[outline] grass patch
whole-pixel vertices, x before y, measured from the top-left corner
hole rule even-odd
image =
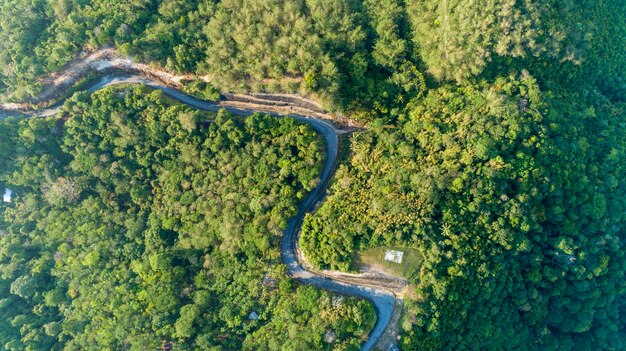
[[[355,262],[359,267],[365,265],[380,268],[389,274],[402,277],[409,280],[412,280],[416,278],[422,263],[423,259],[416,249],[401,247],[380,246],[368,249],[360,252],[356,254]],[[403,252],[402,263],[397,263],[385,260],[385,253],[389,250],[395,250]]]

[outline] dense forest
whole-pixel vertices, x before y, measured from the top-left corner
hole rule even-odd
[[[624,129],[625,107],[603,102],[595,108],[585,104],[582,96],[567,96],[568,104],[560,101],[561,97],[542,97],[533,78],[501,79],[488,86],[436,89],[406,116],[404,123],[397,127],[379,126],[353,137],[350,161],[338,170],[331,195],[316,214],[308,217],[303,228],[301,243],[308,258],[319,266],[351,270],[355,252],[377,245],[403,245],[417,249],[424,258],[419,277],[414,280],[420,299],[411,304],[403,326],[407,334],[403,343],[409,349],[416,349],[619,350],[625,346],[624,326],[626,322],[624,235],[626,140]]]
[[[174,342],[177,350],[213,350],[232,349],[265,350],[303,349],[355,350],[376,319],[371,305],[363,300],[345,299],[333,303],[333,295],[307,287],[297,286],[286,276],[278,258],[279,240],[288,218],[293,215],[300,198],[316,184],[323,151],[317,136],[310,128],[288,118],[280,119],[259,114],[242,120],[222,112],[215,114],[202,113],[167,100],[162,94],[140,87],[102,90],[93,95],[78,94],[64,104],[63,118],[7,120],[0,124],[3,137],[0,147],[6,162],[0,170],[0,181],[14,190],[17,200],[2,206],[3,219],[0,223],[0,339],[5,350],[72,350],[99,349],[156,350],[165,342]],[[328,329],[338,337],[332,345],[321,341]],[[259,319],[248,317],[254,311]]]
[[[545,85],[591,83],[605,94],[622,100],[626,90],[624,71],[626,64],[623,39],[626,35],[626,5],[620,0],[513,1],[477,2],[421,0],[396,1],[350,0],[164,0],[111,1],[107,0],[8,0],[0,3],[0,32],[4,39],[0,45],[0,92],[5,100],[24,100],[38,94],[43,74],[60,69],[82,51],[114,46],[122,53],[144,61],[154,62],[174,72],[192,72],[210,77],[212,83],[223,91],[288,91],[313,94],[330,108],[389,117],[396,115],[410,99],[423,94],[426,81],[467,81],[478,77],[492,79],[511,69],[526,68]]]
[[[437,0],[133,0],[10,0],[0,3],[0,100],[28,101],[42,89],[42,76],[59,70],[81,52],[106,47],[174,72],[195,74],[210,80],[210,92],[295,92],[318,99],[326,108],[358,119],[370,128],[353,134],[324,204],[305,220],[300,244],[310,262],[319,267],[355,271],[355,255],[366,249],[383,245],[414,248],[422,257],[419,274],[411,279],[415,298],[407,299],[401,327],[401,349],[431,350],[626,350],[626,173],[626,2],[620,0],[441,1]],[[215,339],[225,348],[321,349],[320,334],[327,328],[343,330],[341,345],[353,345],[370,323],[372,307],[348,298],[348,311],[330,323],[320,311],[328,307],[329,294],[291,284],[278,270],[276,243],[286,219],[318,176],[321,148],[310,130],[291,121],[257,116],[243,122],[219,114],[210,125],[198,122],[206,118],[179,106],[170,107],[154,94],[129,93],[125,98],[112,90],[90,97],[79,94],[65,105],[66,120],[4,121],[1,146],[2,181],[16,189],[20,201],[6,209],[1,248],[3,289],[3,340],[16,340],[9,348],[45,349],[54,342],[75,350],[90,344],[115,346],[176,338],[197,346]],[[268,269],[280,283],[273,295],[256,285]],[[259,322],[240,324],[252,308],[260,312]],[[251,189],[265,189],[275,196],[263,197]],[[114,127],[103,127],[98,115]],[[128,116],[144,116],[140,124]],[[110,325],[112,315],[122,324]],[[262,311],[279,317],[268,320]]]

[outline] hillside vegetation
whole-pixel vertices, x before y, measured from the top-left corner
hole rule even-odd
[[[353,253],[378,245],[402,245],[416,248],[424,258],[419,276],[414,279],[420,299],[410,303],[403,327],[407,333],[402,343],[409,349],[620,350],[624,345],[624,299],[626,259],[624,255],[625,164],[624,107],[604,102],[594,108],[585,104],[581,96],[547,97],[541,95],[533,79],[498,80],[488,87],[442,88],[431,91],[426,99],[410,110],[402,126],[380,127],[354,135],[350,161],[338,170],[330,196],[315,215],[308,217],[304,224],[301,245],[309,260],[323,267],[349,269],[353,268]],[[560,99],[581,102],[564,103]]]
[[[626,3],[622,0],[550,0],[504,1],[416,0],[205,0],[197,1],[11,0],[0,3],[0,92],[3,101],[25,101],[38,94],[45,74],[59,70],[83,50],[114,46],[122,54],[172,70],[204,76],[220,91],[268,91],[295,92],[319,99],[327,109],[341,112],[370,125],[368,130],[352,134],[347,158],[338,168],[327,199],[304,223],[300,245],[311,264],[325,268],[355,270],[359,253],[380,246],[413,248],[422,259],[419,271],[411,277],[417,299],[407,301],[402,322],[401,348],[413,350],[626,350],[625,162],[626,154]],[[46,206],[67,206],[67,198],[54,196],[76,182],[58,169],[64,164],[106,180],[104,205],[111,206],[117,188],[128,193],[119,211],[152,211],[146,223],[180,234],[165,246],[193,250],[204,245],[217,248],[208,256],[237,252],[270,254],[275,241],[239,226],[243,223],[275,233],[292,212],[298,196],[248,199],[255,217],[236,217],[240,207],[228,208],[232,196],[219,181],[209,200],[188,191],[196,186],[191,176],[197,154],[210,151],[186,133],[173,140],[173,147],[196,152],[169,162],[180,171],[163,174],[149,169],[153,162],[138,149],[136,163],[127,165],[128,152],[81,156],[102,144],[99,136],[63,146],[66,157],[53,157],[38,150],[54,149],[54,138],[38,139],[27,129],[4,132],[33,144],[34,156],[21,163],[0,159],[4,168],[16,167],[22,185],[49,199]],[[288,159],[271,173],[261,172],[252,176],[297,196],[311,187],[319,149],[299,144],[298,162],[285,155],[296,150],[288,148],[275,155]],[[54,230],[32,218],[48,213],[26,200],[22,207],[34,206],[35,215],[25,209],[7,211],[17,229],[1,240],[23,242],[21,237]],[[243,144],[238,132],[229,132],[214,141],[223,149]],[[45,261],[7,251],[6,255],[31,263],[33,272],[45,272]],[[215,226],[203,227],[196,202],[222,210],[206,218]],[[229,169],[248,165],[241,147],[229,154]],[[82,102],[73,99],[66,112],[82,119]],[[283,121],[287,136],[303,128]],[[122,128],[119,134],[134,138],[145,134]],[[271,179],[285,170],[292,172],[279,183]],[[22,155],[3,143],[3,155]],[[119,228],[135,228],[132,221],[118,220]],[[59,229],[64,235],[77,223],[73,220]],[[112,121],[123,117],[112,107],[109,111]],[[117,173],[96,166],[109,161]],[[185,184],[177,196],[165,196]],[[190,118],[175,112],[184,125]],[[15,282],[20,275],[7,275],[7,281]],[[216,118],[217,125],[235,123]],[[226,233],[221,240],[215,228]]]
[[[0,348],[8,350],[71,350],[100,349],[157,350],[165,341],[173,341],[177,350],[259,349],[278,350],[285,345],[292,349],[356,350],[376,318],[371,304],[348,298],[339,305],[331,303],[332,294],[296,285],[285,274],[279,260],[279,241],[288,218],[295,213],[298,202],[317,182],[323,149],[314,131],[292,119],[256,115],[242,120],[224,113],[202,113],[168,100],[160,92],[139,88],[108,88],[89,96],[81,93],[65,103],[61,118],[1,121],[1,149],[8,161],[0,170],[0,181],[14,190],[17,199],[9,205],[0,205],[3,216],[0,225]],[[333,345],[321,342],[326,330],[334,330],[338,338]],[[258,320],[248,320],[251,312],[258,313]],[[274,332],[288,327],[290,334]]]

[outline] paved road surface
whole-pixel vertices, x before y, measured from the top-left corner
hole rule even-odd
[[[284,234],[281,249],[281,260],[287,266],[289,275],[300,283],[346,295],[368,299],[374,304],[377,316],[376,324],[370,333],[367,341],[362,346],[363,351],[371,351],[388,324],[393,314],[395,299],[393,295],[385,291],[357,285],[344,283],[325,277],[317,275],[304,269],[297,259],[296,244],[304,216],[314,209],[315,205],[324,199],[329,182],[334,172],[338,154],[338,142],[336,129],[322,120],[307,116],[299,115],[289,115],[292,117],[311,126],[315,131],[324,137],[326,144],[326,157],[319,183],[316,187],[299,206],[297,214],[290,220]],[[217,103],[205,102],[192,97],[149,78],[128,74],[112,74],[104,77],[87,89],[91,93],[109,85],[134,83],[143,84],[161,90],[167,95],[188,105],[207,111],[217,111],[224,109],[233,114],[241,116],[247,116],[259,111],[222,106]],[[42,117],[57,114],[60,110],[62,102],[54,106],[32,113],[32,115]],[[0,112],[0,120],[12,114]]]

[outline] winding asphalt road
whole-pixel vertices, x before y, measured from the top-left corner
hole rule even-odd
[[[292,117],[311,126],[315,131],[324,137],[326,144],[326,157],[319,183],[308,195],[303,202],[299,205],[297,214],[290,220],[284,234],[281,249],[281,260],[287,266],[288,274],[300,283],[346,295],[353,296],[370,300],[374,304],[377,316],[375,327],[371,330],[368,340],[361,346],[363,351],[371,351],[391,319],[395,304],[395,298],[390,292],[352,284],[343,283],[324,276],[318,275],[303,268],[298,259],[296,247],[298,237],[305,215],[313,210],[317,204],[324,200],[329,182],[334,172],[338,155],[338,146],[337,129],[322,120],[313,117],[301,115],[289,115]],[[89,93],[110,85],[119,84],[143,84],[162,91],[167,95],[186,104],[202,110],[217,111],[224,109],[235,115],[242,116],[248,116],[257,112],[268,113],[264,111],[236,108],[199,100],[167,86],[157,81],[142,76],[129,74],[112,74],[106,76],[88,88]],[[62,102],[48,108],[31,113],[28,115],[43,117],[57,114],[62,107]],[[15,114],[0,112],[0,119],[5,118]],[[274,113],[269,113],[276,116],[281,116]]]

